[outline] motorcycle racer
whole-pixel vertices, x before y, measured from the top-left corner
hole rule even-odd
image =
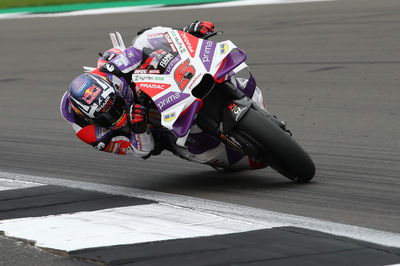
[[[175,138],[171,133],[153,129],[150,122],[152,114],[146,96],[140,93],[131,81],[131,74],[135,71],[150,71],[161,74],[168,71],[169,64],[176,54],[163,46],[164,35],[162,35],[171,28],[161,27],[147,28],[139,32],[137,37],[133,40],[132,45],[124,50],[113,48],[102,54],[97,63],[97,68],[85,74],[79,75],[71,83],[61,102],[61,112],[63,116],[72,126],[78,138],[101,151],[123,155],[132,154],[145,159],[166,149],[183,158],[188,160],[207,164],[215,168],[232,169],[257,169],[265,167],[265,164],[260,164],[254,161],[220,142],[201,130],[196,124],[192,126],[187,142],[187,147],[181,147],[175,144]],[[182,29],[186,32],[200,38],[214,32],[214,23],[205,21],[197,22],[197,21]],[[260,107],[264,109],[262,93],[255,85],[251,97]],[[231,77],[232,83],[243,88],[252,81]]]

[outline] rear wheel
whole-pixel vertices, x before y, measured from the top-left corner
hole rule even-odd
[[[301,148],[299,144],[277,125],[266,117],[260,112],[250,108],[245,115],[238,123],[235,128],[236,134],[240,134],[241,138],[257,146],[260,150],[261,159],[270,165],[274,169],[280,173],[296,182],[303,183],[310,181],[314,177],[315,171],[315,166],[309,155]]]

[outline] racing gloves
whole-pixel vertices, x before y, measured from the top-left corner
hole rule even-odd
[[[214,23],[207,21],[196,21],[192,23],[187,27],[183,28],[183,31],[187,32],[199,38],[202,38],[209,34],[214,32],[215,25],[214,24]]]
[[[145,106],[137,103],[132,105],[129,108],[130,128],[133,133],[140,134],[145,133],[147,129],[147,114],[148,108]]]

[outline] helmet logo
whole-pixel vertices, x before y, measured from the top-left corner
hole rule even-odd
[[[85,92],[83,98],[87,104],[91,104],[94,100],[99,94],[101,91],[102,90],[98,87],[94,85],[92,85],[92,86],[85,90]]]
[[[96,112],[101,112],[103,113],[109,110],[112,105],[114,101],[113,100],[110,96],[106,96],[108,97],[102,99],[102,101],[99,105],[96,110]]]

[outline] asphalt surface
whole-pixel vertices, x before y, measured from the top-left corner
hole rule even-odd
[[[0,21],[0,92],[0,170],[21,173],[133,187],[193,196],[371,228],[400,233],[400,110],[399,106],[400,42],[400,3],[396,0],[347,0],[329,2],[173,11],[56,18],[41,18]],[[95,65],[97,53],[110,47],[107,33],[118,29],[128,42],[141,27],[158,25],[183,26],[196,19],[212,20],[225,33],[215,40],[230,39],[248,53],[248,62],[268,102],[270,111],[287,122],[296,139],[311,155],[317,165],[317,175],[312,183],[304,185],[295,184],[271,170],[222,174],[202,165],[187,162],[166,154],[144,161],[138,158],[118,156],[97,152],[77,139],[68,125],[59,115],[59,102],[70,81],[81,72],[81,65]]]

